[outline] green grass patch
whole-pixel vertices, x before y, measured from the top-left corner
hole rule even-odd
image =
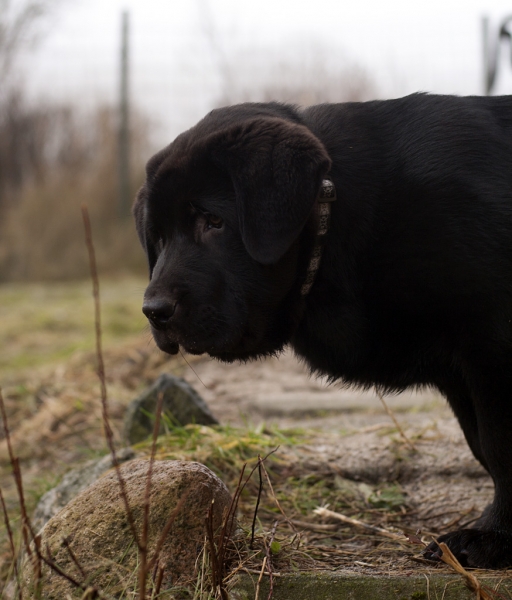
[[[13,371],[65,361],[77,351],[94,349],[94,319],[91,283],[87,281],[73,282],[26,284],[0,284],[0,377]],[[146,282],[144,278],[127,277],[120,279],[100,280],[103,340],[106,346],[121,344],[129,338],[144,334],[147,323],[141,311],[142,297]]]
[[[332,510],[367,518],[372,521],[380,515],[394,513],[399,521],[401,509],[407,505],[406,498],[399,484],[395,483],[372,484],[345,479],[332,470],[315,471],[310,464],[304,463],[304,447],[315,439],[317,434],[314,430],[296,429],[285,430],[263,425],[256,427],[208,426],[194,425],[178,426],[167,420],[167,433],[158,437],[156,449],[156,460],[174,460],[197,461],[207,466],[221,478],[232,492],[236,489],[243,464],[247,465],[246,476],[257,463],[258,456],[264,457],[269,455],[265,465],[271,479],[275,496],[271,494],[266,480],[263,481],[262,512],[260,510],[260,521],[263,527],[269,527],[272,521],[280,512],[279,504],[289,518],[301,520],[315,519],[313,512],[316,507],[328,505]],[[259,481],[257,471],[248,483],[240,502],[241,513],[247,516],[252,513],[258,492]],[[148,440],[137,445],[134,449],[149,454],[152,441]]]
[[[232,482],[239,477],[241,467],[246,463],[255,464],[259,456],[264,457],[270,452],[276,451],[269,462],[275,464],[281,461],[279,450],[282,448],[284,452],[291,447],[305,442],[308,436],[306,431],[298,429],[280,430],[263,426],[252,428],[240,428],[229,426],[220,426],[210,427],[192,424],[184,426],[176,426],[167,421],[167,434],[158,438],[156,458],[162,460],[193,460],[206,465],[227,483]],[[135,446],[136,450],[150,453],[151,443],[149,440]]]

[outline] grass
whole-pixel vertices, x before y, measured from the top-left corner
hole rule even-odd
[[[72,465],[105,453],[106,449],[102,434],[101,412],[97,406],[97,378],[95,374],[94,339],[94,322],[90,282],[77,282],[38,284],[0,284],[0,385],[3,389],[14,445],[22,464],[28,511],[32,510],[43,493],[55,485],[60,476]],[[129,359],[135,368],[143,366],[148,377],[152,378],[151,369],[166,363],[166,359],[151,346],[140,307],[145,282],[143,278],[126,277],[106,281],[102,287],[105,350],[110,359],[110,366],[124,367],[134,347],[139,350]],[[137,385],[143,386],[146,380],[140,376],[137,381],[127,381],[122,372],[111,375],[110,384],[117,398],[111,405],[118,440],[124,407],[132,398]],[[5,444],[0,435],[0,482],[13,523],[18,521],[16,496]],[[7,573],[9,559],[5,555],[5,527],[0,529],[0,572]],[[179,360],[175,368],[180,369]]]
[[[294,522],[299,522],[302,529],[310,523],[312,533],[319,524],[313,513],[314,509],[320,505],[329,505],[332,510],[340,511],[376,524],[400,525],[407,507],[407,500],[398,484],[383,483],[375,485],[345,479],[336,474],[335,469],[314,473],[304,463],[304,452],[306,447],[314,441],[317,432],[300,429],[282,430],[263,426],[238,428],[227,426],[208,427],[198,425],[174,426],[170,423],[168,432],[157,440],[156,459],[191,460],[203,463],[215,472],[230,488],[235,490],[241,465],[247,463],[250,469],[257,464],[258,457],[271,453],[266,462],[266,469],[273,484],[272,490],[264,483],[260,509],[258,515],[258,532],[262,535],[270,530],[277,517],[280,522],[279,533],[286,540],[295,534]],[[253,514],[259,486],[258,477],[253,476],[240,498],[239,507],[240,514],[248,522]],[[347,535],[352,535],[350,528],[335,527],[330,535],[323,535],[324,543],[334,544]],[[136,445],[136,450],[147,454],[149,450],[149,441]],[[307,540],[308,534],[303,532],[303,539]],[[282,511],[288,519],[283,520]]]
[[[4,388],[13,444],[22,466],[27,509],[30,514],[42,494],[55,485],[60,475],[83,460],[106,452],[95,370],[94,325],[90,286],[88,282],[41,284],[5,284],[0,286],[0,383]],[[118,446],[125,406],[147,382],[152,381],[162,369],[179,375],[184,366],[182,358],[169,360],[151,345],[140,310],[144,280],[131,277],[102,282],[102,315],[104,350],[107,365],[111,420]],[[157,459],[181,458],[200,461],[207,465],[234,489],[242,464],[279,447],[291,447],[303,440],[303,432],[231,427],[210,428],[195,426],[178,427],[167,421],[167,434],[157,441]],[[4,493],[16,540],[19,545],[20,523],[9,458],[0,441],[0,485]],[[13,575],[5,528],[0,528],[0,573],[3,579]],[[244,492],[243,508],[249,515],[254,509],[254,487],[252,482]],[[277,468],[285,459],[282,454],[280,458],[273,458],[269,470]],[[149,444],[139,446],[141,453],[149,452]],[[133,594],[127,590],[126,598]]]
[[[257,468],[239,498],[240,536],[232,549],[235,569],[258,574],[270,568],[282,574],[307,569],[354,569],[354,563],[371,564],[375,572],[409,570],[417,548],[409,543],[384,540],[372,532],[355,530],[351,525],[320,521],[312,512],[320,505],[377,527],[414,532],[415,512],[399,485],[390,481],[372,485],[342,478],[335,464],[317,460],[311,450],[318,433],[302,429],[283,430],[265,425],[236,427],[228,426],[207,427],[196,425],[179,426],[167,419],[167,433],[156,440],[156,459],[198,460],[210,468],[234,491],[244,464],[250,469],[258,466],[258,457],[270,454],[263,474]],[[28,513],[32,511],[40,495],[52,487],[63,472],[84,460],[108,452],[102,433],[103,426],[95,367],[93,309],[89,282],[78,283],[2,285],[0,291],[0,384],[5,387],[6,404],[15,450],[21,461]],[[150,341],[140,309],[144,279],[127,277],[102,282],[102,323],[111,423],[118,448],[121,443],[122,421],[127,403],[163,371],[181,375],[186,365],[181,357],[169,358],[156,351]],[[0,440],[0,483],[19,545],[20,522],[11,475],[11,465]],[[208,552],[204,552],[197,586],[187,596],[199,600],[214,599],[204,588],[210,572]],[[5,527],[0,527],[0,578],[4,581],[13,574]],[[136,574],[128,572],[122,598],[135,598]],[[409,452],[392,426],[378,434],[394,437],[398,455]],[[151,450],[149,441],[135,447],[140,453],[148,455]],[[256,504],[260,505],[252,528]],[[172,598],[174,591],[160,597]]]
[[[90,350],[94,347],[94,325],[90,283],[86,281],[42,284],[0,284],[0,378],[8,379],[23,369],[52,365],[68,360],[75,352]],[[121,344],[142,334],[146,327],[146,321],[141,312],[142,296],[146,281],[142,278],[126,277],[120,279],[108,279],[102,286],[102,313],[104,342],[106,347]]]

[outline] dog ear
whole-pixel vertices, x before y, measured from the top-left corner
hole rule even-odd
[[[135,221],[136,229],[139,239],[148,259],[150,279],[157,259],[157,255],[153,246],[148,238],[146,212],[146,200],[147,194],[146,185],[144,184],[139,190],[136,196],[132,209],[132,213]]]
[[[313,206],[323,178],[329,170],[331,161],[322,143],[304,126],[276,118],[257,118],[217,133],[210,147],[210,156],[217,165],[228,171],[234,186],[241,233],[246,249],[253,259],[264,264],[276,263],[290,247],[304,226]]]

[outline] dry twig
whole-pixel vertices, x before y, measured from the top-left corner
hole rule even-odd
[[[160,422],[163,404],[163,393],[159,392],[157,399],[157,403],[153,433],[153,437],[144,498],[143,515],[143,523],[140,546],[140,560],[138,576],[139,582],[139,600],[144,600],[146,597],[146,587],[148,572],[147,556],[148,552],[148,533],[149,525],[150,497],[152,474],[156,451],[156,444],[160,428]]]
[[[347,524],[365,529],[374,533],[390,539],[399,540],[404,540],[404,536],[379,527],[374,526],[359,520],[351,518],[339,513],[332,511],[325,507],[317,507],[313,512],[319,516],[322,517],[334,518]]]
[[[18,496],[22,522],[22,535],[26,552],[33,566],[34,570],[36,597],[40,596],[42,578],[41,567],[41,556],[39,548],[39,537],[35,535],[27,512],[24,493],[21,471],[18,458],[15,456],[13,451],[3,395],[0,388],[0,410],[3,422],[4,432],[7,444],[9,457],[12,468]],[[34,553],[31,545],[34,540]]]
[[[386,402],[382,393],[376,388],[376,392],[385,410],[388,415],[393,421],[400,435],[408,447],[415,452],[417,452],[417,449],[413,443],[408,437],[401,426],[398,422],[396,418]]]
[[[262,580],[264,575],[268,557],[266,555],[263,559],[261,570],[260,570],[258,579],[255,592],[255,600],[259,600],[259,596],[261,583]]]
[[[249,546],[251,550],[253,549],[255,533],[255,529],[257,517],[258,510],[261,499],[262,489],[263,491],[262,468],[261,458],[258,454],[258,466],[259,482],[258,493],[254,511],[251,532],[251,538]]]
[[[13,535],[9,517],[2,492],[0,488],[0,499],[4,520],[9,542],[13,564],[15,579],[19,588],[20,580],[18,568],[18,559],[15,547]],[[23,600],[22,592],[20,588],[19,593],[20,600]],[[5,591],[5,585],[4,588]]]
[[[67,538],[63,538],[62,542],[68,552],[73,563],[74,563],[82,577],[84,581],[88,578],[83,568],[80,564],[78,560],[71,547]]]
[[[148,561],[147,566],[148,572],[157,564],[163,545],[176,518],[187,499],[189,494],[188,490],[181,498],[169,517],[167,522],[164,528],[161,533],[160,537],[156,545],[154,553],[152,558]]]
[[[92,232],[88,210],[85,204],[81,206],[85,233],[85,240],[88,252],[91,278],[93,286],[95,325],[96,351],[98,365],[97,366],[97,373],[100,381],[102,414],[103,421],[106,440],[112,457],[112,461],[116,472],[120,488],[120,494],[125,507],[127,519],[135,542],[141,552],[141,546],[134,519],[133,514],[130,507],[125,484],[120,468],[116,453],[113,434],[110,424],[108,413],[107,393],[105,372],[102,348],[102,336],[99,283],[94,246],[92,238]]]
[[[271,600],[273,596],[274,584],[273,570],[271,557],[272,547],[278,524],[278,521],[275,521],[271,530],[270,535],[269,543],[267,544],[265,539],[263,540],[267,561],[267,566],[269,577],[269,592],[267,600]]]
[[[282,507],[275,493],[269,476],[264,464],[262,463],[262,467],[273,499],[276,505],[283,516],[285,520],[290,526],[296,535],[298,534],[297,530],[292,520],[289,519]],[[264,460],[271,454],[279,449],[277,448],[266,456]]]
[[[484,586],[482,586],[475,575],[465,570],[445,543],[441,542],[436,542],[443,553],[439,558],[462,576],[466,585],[475,595],[475,600],[496,600],[500,598],[506,599],[502,595]]]

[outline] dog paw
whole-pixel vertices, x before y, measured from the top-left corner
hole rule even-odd
[[[512,566],[512,534],[498,531],[473,529],[463,529],[439,536],[438,541],[445,543],[463,567],[468,567],[492,569],[500,569]],[[436,542],[432,542],[424,551],[424,557],[429,560],[441,560],[442,551]]]

